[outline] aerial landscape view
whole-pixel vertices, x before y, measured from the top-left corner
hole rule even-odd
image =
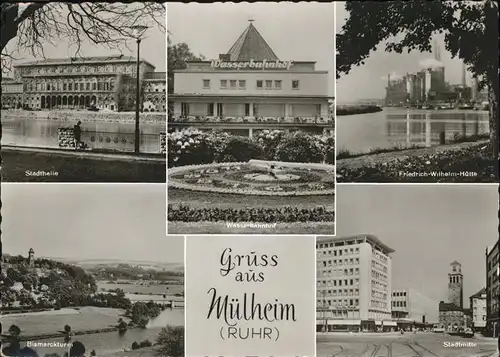
[[[182,236],[164,237],[164,201],[165,187],[161,185],[127,187],[127,196],[123,196],[124,186],[93,187],[67,186],[63,189],[52,185],[34,184],[25,188],[15,185],[2,185],[3,214],[2,235],[3,245],[1,285],[2,321],[2,353],[8,356],[29,355],[34,350],[37,355],[78,356],[88,355],[123,356],[135,353],[145,356],[161,353],[170,356],[183,356],[184,346],[184,240]],[[81,201],[89,199],[97,203],[94,213],[89,213],[79,208],[68,210],[63,196],[69,194]],[[45,201],[50,196],[52,200],[51,204],[43,203],[45,212],[32,219],[34,226],[22,227],[23,220],[19,218],[21,210],[28,215],[39,209],[41,204],[33,204],[33,200]],[[141,198],[148,197],[152,211],[148,211],[148,218],[137,220],[137,209],[132,208]],[[88,224],[97,220],[104,212],[102,208],[96,208],[105,201],[114,201],[112,214],[106,214],[106,225]],[[147,225],[137,225],[138,220]],[[16,238],[12,238],[14,230]]]

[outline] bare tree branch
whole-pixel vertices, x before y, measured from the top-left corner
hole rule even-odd
[[[27,50],[36,58],[45,58],[44,47],[48,44],[55,44],[59,40],[70,40],[71,45],[75,47],[75,56],[81,56],[82,43],[86,41],[96,44],[103,45],[110,49],[116,49],[121,52],[125,48],[129,49],[129,43],[134,37],[133,27],[139,25],[150,25],[158,28],[164,33],[166,32],[165,21],[165,4],[149,2],[119,3],[86,2],[82,3],[46,2],[29,3],[22,11],[16,11],[21,5],[16,4],[2,3],[1,11],[2,15],[2,38],[0,50],[3,56],[20,54]],[[18,12],[15,17],[11,15]]]

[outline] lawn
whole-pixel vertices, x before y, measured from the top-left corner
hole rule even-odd
[[[244,228],[230,227],[229,228],[225,222],[168,222],[168,234],[301,234],[305,235],[309,234],[314,235],[335,235],[335,222],[323,222],[305,223],[301,222],[276,224],[276,228],[268,228],[261,227],[257,228],[249,227]],[[241,224],[245,222],[237,222]]]
[[[44,312],[17,314],[2,316],[2,325],[8,327],[15,323],[20,327],[22,336],[30,336],[34,335],[56,333],[64,330],[64,326],[67,324],[71,326],[73,331],[97,329],[116,326],[118,320],[124,312],[120,309],[89,307],[83,307],[78,310],[68,308]]]
[[[80,156],[72,156],[54,153],[8,150],[2,150],[2,182],[129,182],[165,183],[166,179],[166,162],[140,160],[114,160],[110,158],[92,158]],[[58,176],[32,176],[29,172],[56,172]]]
[[[236,209],[253,207],[258,208],[277,208],[287,206],[296,207],[300,209],[305,208],[314,208],[318,206],[325,206],[330,210],[334,210],[334,195],[304,196],[266,196],[248,195],[228,194],[192,191],[180,189],[168,188],[168,203],[176,206],[180,204],[187,205],[198,208],[231,208]]]

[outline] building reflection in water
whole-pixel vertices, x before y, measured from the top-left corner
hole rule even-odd
[[[489,132],[488,123],[488,114],[475,112],[428,112],[416,113],[408,110],[405,114],[387,114],[386,118],[387,128],[387,136],[390,142],[406,146],[422,146],[429,147],[441,144],[443,134],[447,144],[458,137],[469,137],[475,135],[487,134]]]
[[[58,128],[63,127],[72,127],[75,123],[71,121],[49,120],[40,120],[19,119],[2,121],[2,145],[25,146],[47,148],[58,148]],[[93,149],[102,149],[127,152],[134,152],[134,123],[83,122],[82,141]],[[141,129],[141,151],[147,153],[158,153],[160,150],[160,138],[159,133],[165,130],[165,123],[143,123]]]

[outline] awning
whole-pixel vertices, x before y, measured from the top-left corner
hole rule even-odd
[[[395,321],[375,321],[375,324],[378,326],[397,326],[397,322]]]
[[[359,326],[361,322],[360,320],[330,320],[329,322],[328,320],[328,325],[333,326],[339,326],[343,325],[354,326]]]
[[[383,324],[385,326],[397,326],[397,322],[395,321],[384,321]]]

